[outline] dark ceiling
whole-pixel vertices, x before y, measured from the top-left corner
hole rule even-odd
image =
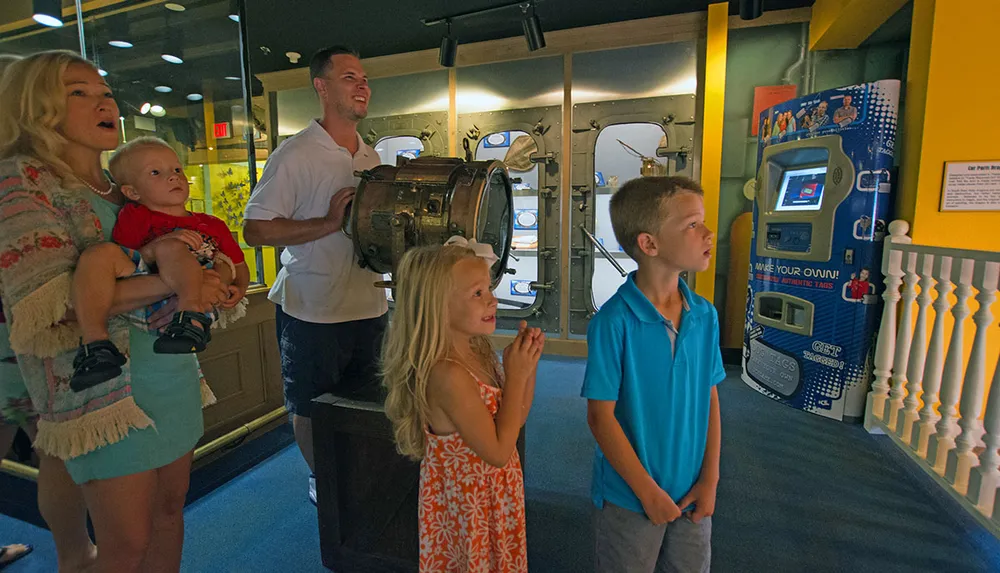
[[[187,102],[186,95],[210,91],[216,100],[241,100],[243,83],[225,78],[242,76],[239,52],[239,24],[228,17],[236,3],[232,0],[168,0],[185,8],[181,13],[168,10],[165,4],[142,3],[139,8],[116,14],[112,12],[117,6],[89,13],[84,22],[88,56],[109,72],[108,80],[117,93],[118,103],[133,113],[146,101],[155,101],[170,109],[182,106],[202,107],[200,102]],[[509,4],[511,0],[420,0],[412,3],[398,0],[339,1],[331,0],[245,0],[252,73],[258,74],[308,65],[309,56],[318,49],[334,44],[352,45],[364,58],[437,48],[445,31],[444,26],[426,27],[421,20]],[[546,32],[628,20],[707,10],[708,0],[537,0],[536,14]],[[452,32],[463,44],[522,35],[520,8],[514,7],[457,21]],[[35,25],[0,35],[0,52],[24,54],[51,48],[80,49],[74,24],[56,30]],[[811,6],[814,0],[762,0],[765,11]],[[184,63],[176,66],[159,58],[168,43],[177,41],[183,48]],[[110,47],[107,41],[121,37],[135,44],[130,50]],[[294,65],[285,54],[290,51],[301,53],[302,59]],[[153,91],[160,84],[174,89],[169,95]],[[262,92],[260,81],[252,80],[254,96]],[[730,1],[730,14],[738,14],[738,1]]]
[[[345,44],[355,47],[364,58],[429,49],[439,47],[445,30],[444,26],[425,26],[420,21],[486,8],[510,4],[511,0],[420,0],[412,3],[395,0],[370,0],[366,2],[347,2],[331,0],[247,0],[251,60],[255,74],[304,66],[310,54],[331,44]],[[537,0],[536,13],[545,31],[568,29],[614,22],[707,10],[709,0]],[[515,6],[504,10],[462,19],[453,24],[453,33],[462,44],[519,36],[522,34],[520,9]],[[762,0],[765,11],[811,6],[815,0]],[[304,61],[292,65],[284,54],[290,50],[302,54]],[[729,14],[739,14],[738,1],[731,0]]]

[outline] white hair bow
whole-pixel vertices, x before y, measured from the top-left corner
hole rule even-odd
[[[443,245],[459,246],[468,248],[474,251],[476,255],[487,260],[490,266],[494,265],[499,259],[495,253],[492,246],[488,244],[479,243],[474,239],[469,240],[464,237],[456,235],[448,239]]]

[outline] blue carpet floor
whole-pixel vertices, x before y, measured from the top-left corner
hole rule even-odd
[[[720,388],[723,417],[722,473],[713,534],[713,572],[955,572],[1000,571],[1000,543],[970,519],[883,438],[869,436],[861,427],[830,421],[782,406],[748,389],[733,370]],[[191,502],[187,510],[183,572],[321,572],[316,514],[306,497],[307,468],[294,446],[286,446],[265,461]],[[584,365],[580,360],[546,358],[541,368],[534,407],[528,424],[525,467],[530,565],[533,573],[578,573],[592,570],[589,489],[593,440],[586,425],[584,401],[578,397]],[[0,540],[35,543],[35,553],[4,572],[55,571],[52,541],[45,530],[0,515]]]

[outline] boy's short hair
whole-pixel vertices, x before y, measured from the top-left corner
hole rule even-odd
[[[167,142],[159,138],[150,136],[143,136],[130,141],[117,149],[110,160],[109,169],[114,180],[119,186],[132,184],[135,166],[133,159],[137,151],[154,147],[161,147],[175,151]]]
[[[681,192],[690,192],[700,195],[705,195],[702,187],[692,179],[679,176],[669,177],[641,177],[627,181],[612,197],[610,203],[610,213],[613,230],[618,243],[631,258],[637,261],[641,251],[638,246],[638,238],[641,233],[657,234],[664,217],[662,207],[665,201]]]

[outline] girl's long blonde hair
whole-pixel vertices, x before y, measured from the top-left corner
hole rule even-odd
[[[37,159],[54,168],[60,176],[68,176],[73,172],[60,157],[67,140],[58,130],[66,115],[66,91],[63,81],[63,74],[70,64],[84,64],[96,70],[94,64],[75,53],[63,50],[51,50],[37,53],[23,58],[8,65],[0,80],[0,159],[18,155],[27,155]]]
[[[426,445],[424,429],[428,419],[427,385],[431,370],[439,362],[447,358],[452,347],[448,313],[448,301],[453,291],[452,269],[462,259],[476,256],[471,249],[455,246],[414,247],[404,255],[394,276],[396,284],[395,297],[396,305],[383,347],[382,360],[383,383],[387,389],[385,411],[393,426],[397,450],[411,459],[419,460],[424,457]],[[474,342],[474,348],[484,361],[496,372],[498,365],[488,337],[479,337]]]

